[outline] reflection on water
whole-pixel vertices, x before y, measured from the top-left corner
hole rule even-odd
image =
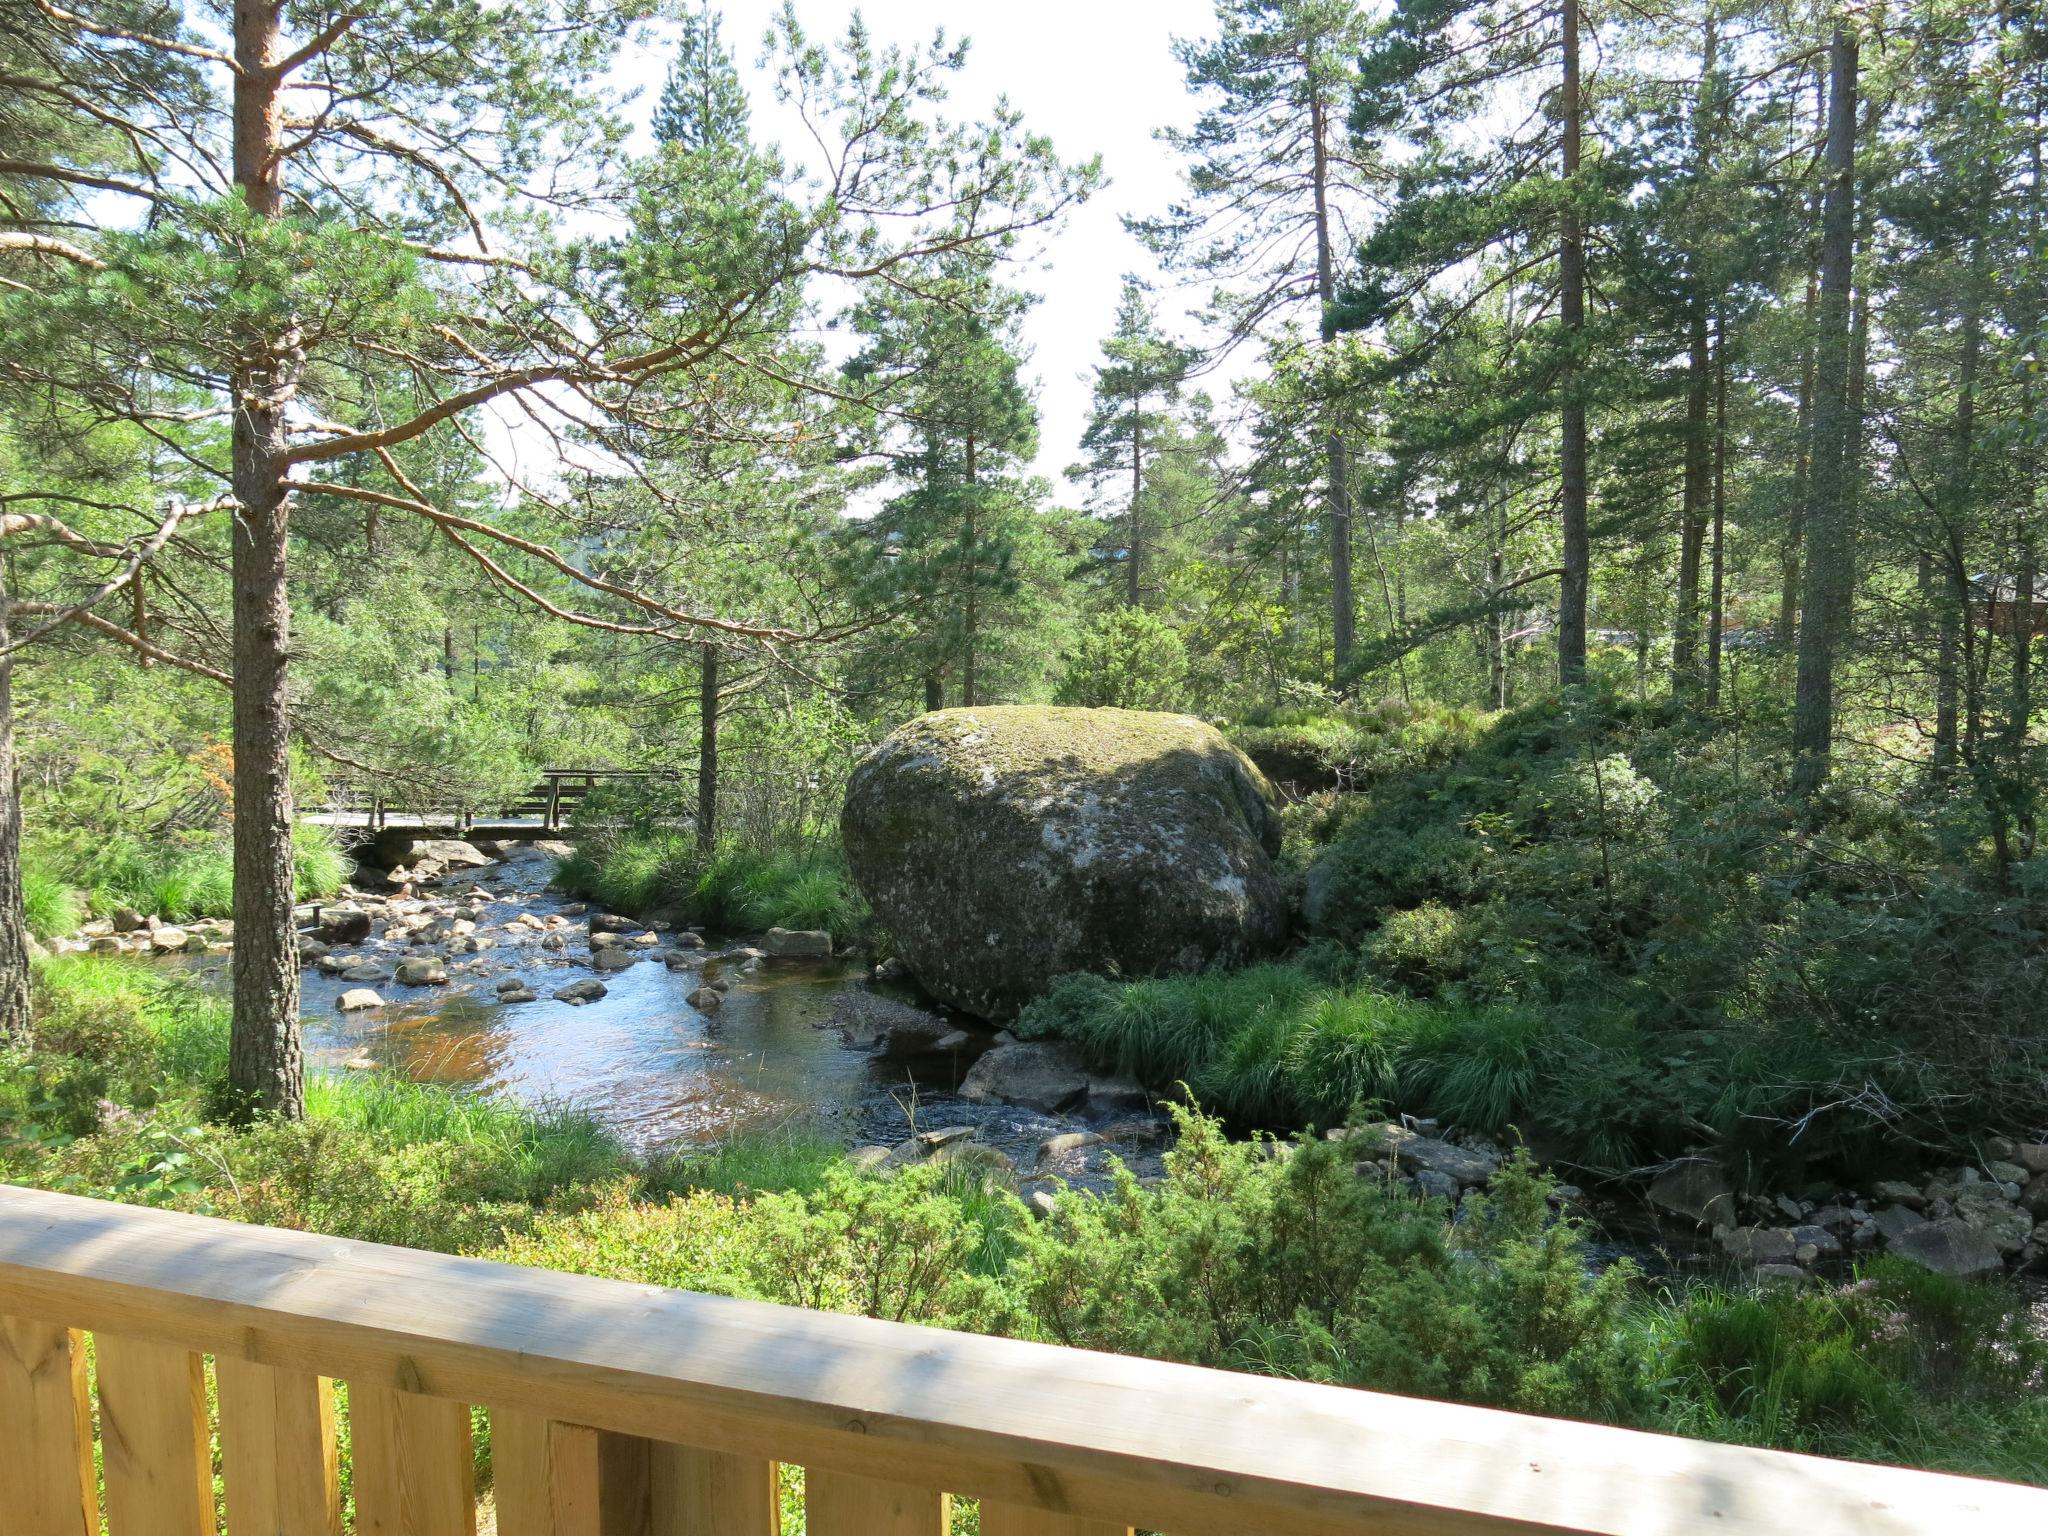
[[[852,1142],[895,1143],[915,1129],[973,1123],[982,1142],[1008,1152],[1028,1171],[1040,1140],[1072,1123],[1013,1106],[973,1104],[953,1097],[955,1063],[913,1082],[902,1066],[844,1045],[836,1029],[821,1027],[845,987],[862,984],[860,966],[842,961],[767,961],[750,971],[707,958],[678,971],[646,958],[621,971],[599,973],[608,995],[584,1006],[554,1000],[554,991],[592,975],[583,920],[560,928],[569,945],[557,953],[541,948],[539,931],[504,927],[522,913],[553,916],[563,901],[545,890],[549,861],[532,859],[485,872],[478,931],[497,942],[477,955],[446,958],[450,981],[444,986],[408,987],[388,979],[371,984],[387,1006],[344,1015],[335,1006],[341,993],[359,985],[306,969],[302,1008],[309,1065],[334,1072],[367,1062],[408,1078],[514,1095],[530,1103],[571,1103],[591,1109],[636,1147],[715,1140],[798,1117],[824,1122]],[[374,939],[345,952],[390,968],[408,949]],[[708,1016],[687,1002],[697,988],[720,978],[729,983],[722,1007]],[[514,979],[539,995],[535,1002],[508,1004],[497,999],[499,985]],[[466,883],[440,894],[461,896]]]

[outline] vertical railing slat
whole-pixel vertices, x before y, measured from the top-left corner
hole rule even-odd
[[[807,1536],[946,1536],[951,1522],[948,1495],[914,1485],[810,1468],[806,1473]]]
[[[980,1507],[981,1536],[1132,1536],[1132,1527],[1081,1518],[1030,1507],[983,1500]]]
[[[499,1536],[601,1536],[601,1475],[600,1434],[592,1428],[550,1420],[526,1410],[490,1409],[492,1466]]]
[[[598,1454],[600,1474],[600,1525],[602,1536],[651,1536],[650,1442],[638,1436],[609,1431],[600,1433]]]
[[[108,1525],[111,1536],[214,1536],[215,1518],[204,1364],[201,1356],[178,1346],[101,1332],[94,1335]]]
[[[468,1408],[461,1403],[351,1381],[349,1402],[357,1536],[475,1536],[475,1511],[472,1434]]]
[[[83,1334],[29,1320],[0,1317],[0,1527],[23,1536],[98,1536],[98,1508],[92,1461],[92,1435]]]
[[[341,1502],[332,1381],[309,1373],[286,1371],[222,1354],[215,1359],[222,1464],[229,1527],[234,1536],[341,1536]]]
[[[774,1461],[658,1442],[651,1449],[653,1536],[780,1536],[780,1497],[777,1467]]]

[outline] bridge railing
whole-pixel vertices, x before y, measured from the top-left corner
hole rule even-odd
[[[803,1467],[801,1505],[810,1536],[946,1536],[952,1495],[976,1498],[982,1536],[1108,1536],[1137,1527],[1185,1536],[1492,1536],[1508,1532],[1856,1536],[2048,1531],[2048,1493],[2013,1485],[1798,1456],[663,1290],[0,1187],[0,1530],[11,1536],[92,1536],[101,1529],[95,1422],[109,1536],[212,1536],[216,1443],[229,1536],[319,1536],[343,1529],[336,1381],[344,1382],[354,1529],[383,1536],[473,1536],[473,1404],[489,1421],[497,1529],[505,1536],[774,1536],[782,1519],[777,1463]]]
[[[384,829],[394,813],[409,816],[419,823],[461,831],[477,824],[535,818],[546,831],[557,831],[582,798],[601,784],[619,781],[679,781],[692,775],[694,770],[579,768],[542,768],[539,779],[523,792],[502,803],[462,802],[430,799],[416,802],[403,785],[390,781],[339,780],[331,787],[328,802],[315,813],[336,825],[360,825],[371,832]]]

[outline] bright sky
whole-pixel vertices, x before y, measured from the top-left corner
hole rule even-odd
[[[866,0],[796,0],[798,19],[820,41],[840,35],[857,8],[878,41],[922,43],[940,26],[974,44],[947,107],[950,116],[978,116],[1003,95],[1023,112],[1027,127],[1048,135],[1068,161],[1102,155],[1107,187],[1075,214],[1020,282],[1044,297],[1025,322],[1042,415],[1038,470],[1058,486],[1077,454],[1101,340],[1110,328],[1123,273],[1157,274],[1149,254],[1121,229],[1120,214],[1161,212],[1182,189],[1178,159],[1152,137],[1159,125],[1189,123],[1195,109],[1169,45],[1172,37],[1208,35],[1214,27],[1212,0]],[[757,69],[761,40],[782,0],[722,0],[723,38],[738,58],[753,104],[757,138],[781,142],[795,156],[802,132],[792,117],[779,117],[769,76]],[[622,80],[645,87],[635,110],[648,118],[669,60],[651,55],[619,71]],[[1191,296],[1162,288],[1159,305],[1168,324],[1177,326]]]

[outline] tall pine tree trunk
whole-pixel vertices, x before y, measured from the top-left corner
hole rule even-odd
[[[700,690],[700,735],[697,790],[696,837],[699,850],[707,855],[715,848],[718,788],[720,716],[721,712],[720,654],[716,645],[706,644],[701,647]]]
[[[1709,437],[1710,366],[1707,320],[1704,308],[1696,306],[1688,321],[1688,365],[1677,600],[1673,631],[1673,690],[1689,690],[1699,683],[1700,586],[1707,531],[1710,468]]]
[[[1967,573],[1959,573],[1946,548],[1967,512],[1973,481],[1977,379],[1981,356],[1986,242],[1980,226],[1972,241],[1964,305],[1951,462],[1940,506],[1944,537],[1941,590],[1936,598],[1935,726],[1932,763],[1937,771],[1950,771],[1957,762],[1959,742],[1959,700],[1958,657],[1961,628],[1967,618]]]
[[[1564,397],[1560,426],[1562,570],[1557,631],[1560,682],[1567,686],[1583,681],[1586,670],[1586,633],[1590,567],[1586,410],[1580,392],[1578,352],[1585,323],[1586,260],[1583,221],[1575,203],[1568,201],[1563,214],[1560,253],[1560,308],[1568,345],[1574,354],[1562,381]],[[1562,170],[1569,199],[1575,197],[1581,158],[1582,119],[1579,0],[1561,0],[1563,67],[1561,110],[1563,121]]]
[[[9,642],[8,595],[0,592],[0,1045],[28,1046],[32,1035],[29,938],[24,907],[22,868],[22,826],[17,765],[15,760],[12,697],[13,653],[3,650]]]
[[[1813,448],[1806,526],[1807,555],[1793,722],[1794,792],[1808,797],[1825,782],[1830,766],[1837,650],[1846,623],[1851,593],[1853,542],[1848,452],[1855,428],[1850,418],[1851,296],[1855,218],[1858,43],[1845,25],[1837,25],[1830,44],[1829,116],[1817,324]]]
[[[230,1060],[230,1086],[248,1107],[293,1118],[305,1113],[299,1025],[299,968],[292,917],[295,894],[289,773],[287,544],[288,506],[282,483],[287,440],[284,414],[298,366],[287,322],[245,334],[233,375],[232,484],[237,503],[232,544],[234,687],[233,699],[234,881],[233,1015]],[[234,15],[235,56],[233,169],[236,185],[256,218],[280,216],[283,119],[276,62],[283,54],[277,9],[267,0],[237,0]]]
[[[1702,256],[1695,250],[1688,259],[1688,363],[1678,593],[1673,632],[1673,690],[1691,690],[1700,682],[1698,650],[1701,572],[1707,533],[1710,473],[1709,411],[1712,381],[1708,323],[1712,298]],[[1718,56],[1718,30],[1710,8],[1703,24],[1700,79],[1693,110],[1690,178],[1696,197],[1704,193],[1711,164],[1713,112]]]
[[[1707,642],[1707,708],[1719,708],[1723,665],[1723,642],[1725,629],[1727,400],[1726,316],[1717,312],[1713,348],[1714,391],[1715,395],[1711,477],[1712,487],[1712,535]]]
[[[1327,464],[1333,660],[1333,684],[1342,689],[1355,644],[1356,614],[1352,567],[1352,510],[1348,450],[1335,419],[1335,406],[1327,406],[1325,441]],[[1311,94],[1311,124],[1313,139],[1312,183],[1317,256],[1317,293],[1326,315],[1335,298],[1334,256],[1328,196],[1327,108],[1319,89]]]
[[[1134,399],[1131,437],[1132,473],[1129,516],[1126,603],[1133,608],[1142,606],[1141,560],[1144,538],[1141,503],[1143,486],[1142,457],[1142,399]]]

